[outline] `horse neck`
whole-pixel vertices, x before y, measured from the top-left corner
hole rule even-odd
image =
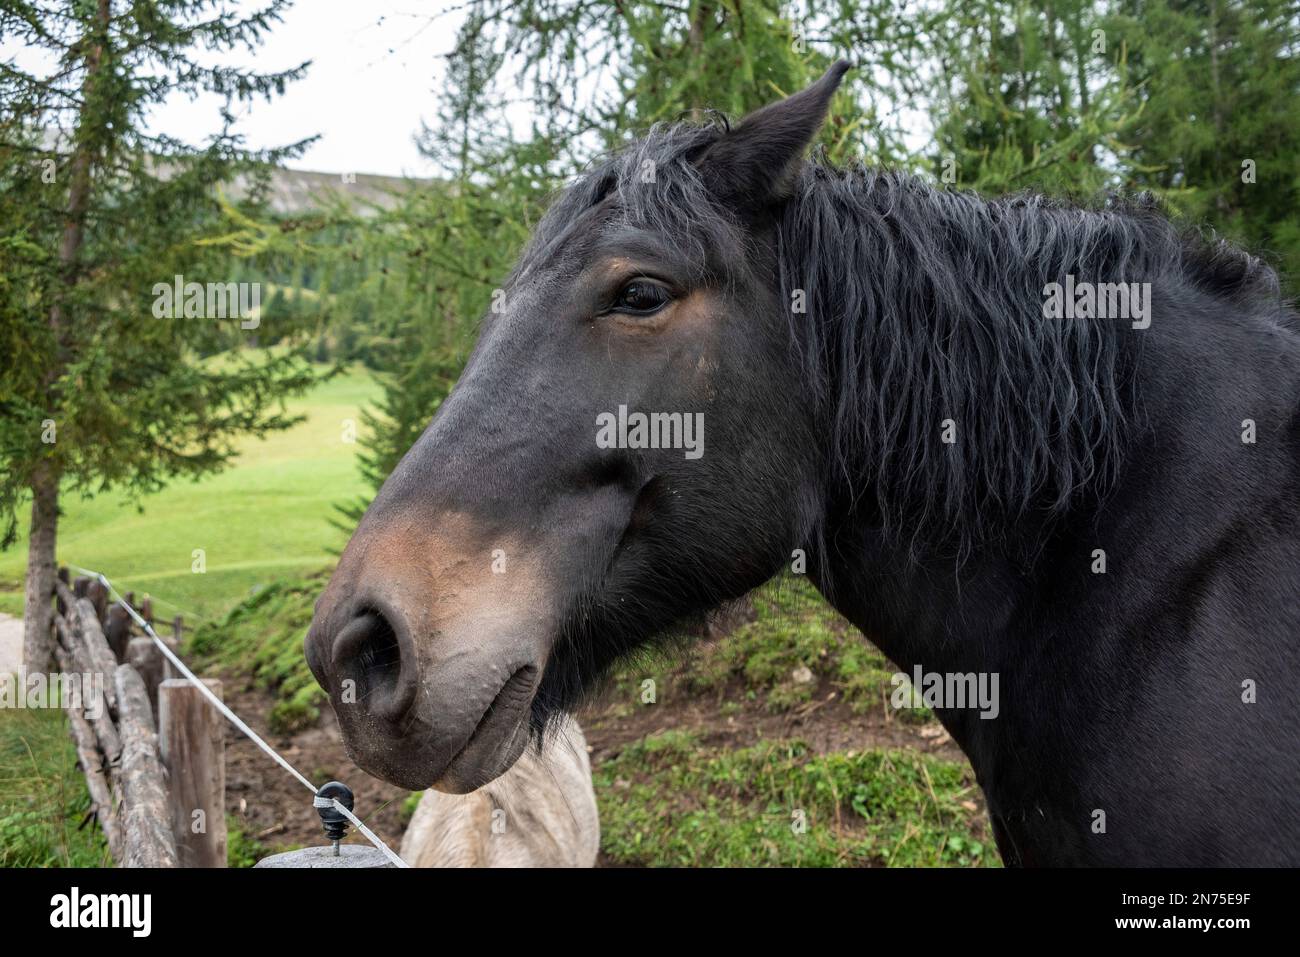
[[[1300,342],[1292,334],[1215,321],[1207,310],[1204,330],[1154,329],[1143,360],[1140,411],[1115,484],[1104,498],[1086,501],[1052,523],[1004,529],[1003,546],[979,548],[961,563],[880,535],[870,519],[828,509],[826,526],[835,530],[814,566],[816,583],[836,607],[906,673],[998,673],[1002,707],[998,720],[982,720],[972,709],[936,713],[967,755],[990,798],[1021,806],[1057,781],[1075,780],[1097,757],[1103,723],[1151,707],[1141,683],[1155,661],[1175,659],[1192,647],[1203,671],[1229,673],[1261,645],[1284,643],[1300,626],[1300,606],[1287,598],[1287,576],[1300,560],[1294,507],[1279,506],[1300,488],[1300,436],[1292,398],[1300,392]],[[1219,620],[1204,610],[1206,576],[1228,567],[1258,571],[1231,579],[1233,600],[1243,607],[1271,608],[1272,632],[1215,625],[1240,614],[1226,606]],[[1238,424],[1248,413],[1273,429],[1269,441],[1243,445]],[[1163,700],[1183,720],[1196,721],[1199,698]],[[1199,347],[1209,329],[1228,345],[1212,353]],[[1106,572],[1095,571],[1097,549],[1105,552]],[[1261,571],[1275,568],[1280,582]]]
[[[908,553],[881,541],[874,533],[848,531],[839,544],[836,571],[816,581],[833,605],[889,657],[913,684],[917,668],[925,675],[974,675],[982,690],[994,689],[997,713],[985,718],[978,707],[932,710],[967,756],[996,816],[1049,803],[1044,791],[1072,778],[1080,763],[1089,760],[1085,749],[1067,731],[1087,724],[1090,712],[1100,709],[1104,689],[1093,683],[1072,681],[1068,663],[1073,651],[1079,663],[1095,661],[1095,655],[1080,644],[1091,637],[1064,626],[1058,630],[1039,613],[1047,594],[1062,601],[1061,620],[1071,621],[1070,596],[1053,591],[1049,569],[1087,561],[1087,536],[1072,544],[1069,533],[1052,539],[1033,567],[994,553],[974,553],[959,566],[951,559]],[[855,542],[857,562],[843,560]],[[1071,801],[1057,792],[1050,802]]]

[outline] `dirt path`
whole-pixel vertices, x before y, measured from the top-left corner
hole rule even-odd
[[[0,612],[0,674],[18,673],[22,664],[23,640],[23,620]]]
[[[314,726],[290,735],[268,732],[272,695],[229,675],[222,675],[225,701],[284,757],[319,786],[331,780],[344,781],[354,792],[358,816],[395,850],[400,843],[407,822],[401,806],[409,792],[367,775],[347,759],[336,719],[328,705]],[[312,807],[312,795],[230,724],[226,725],[227,811],[247,835],[261,841],[270,850],[292,846],[316,846],[325,844],[321,821]],[[350,828],[346,843],[369,843]]]

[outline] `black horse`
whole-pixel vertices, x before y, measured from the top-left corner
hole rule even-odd
[[[1270,268],[1232,246],[1177,229],[1148,201],[1085,210],[1032,197],[991,201],[871,169],[836,170],[802,160],[847,66],[840,63],[811,88],[749,116],[737,127],[679,125],[656,129],[567,188],[541,223],[482,332],[458,386],[374,500],[319,603],[306,648],[314,673],[330,693],[352,755],[361,766],[404,787],[467,791],[502,773],[556,712],[570,707],[618,658],[764,582],[802,556],[817,588],[906,672],[999,677],[996,715],[944,698],[937,714],[970,758],[985,792],[1002,856],[1010,864],[1297,865],[1300,851],[1300,333]]]

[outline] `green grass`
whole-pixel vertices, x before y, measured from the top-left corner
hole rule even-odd
[[[306,420],[284,432],[243,442],[233,467],[198,481],[177,483],[135,505],[118,493],[87,499],[65,494],[59,532],[59,561],[105,572],[120,588],[154,596],[157,618],[183,614],[189,626],[221,620],[233,606],[252,627],[236,632],[242,642],[222,659],[284,693],[271,718],[279,730],[314,718],[321,694],[307,672],[301,650],[302,624],[291,614],[284,615],[284,629],[272,636],[258,635],[256,614],[277,616],[293,589],[280,581],[299,578],[333,562],[331,551],[344,544],[344,535],[329,524],[335,506],[365,492],[354,461],[359,445],[343,441],[343,420],[359,421],[359,409],[378,396],[377,386],[367,373],[355,369],[328,381],[288,404],[289,412],[305,414]],[[82,824],[90,803],[60,711],[0,711],[0,866],[85,866],[111,863],[94,823]],[[0,555],[0,610],[21,616],[26,540]],[[230,851],[237,862],[249,857],[256,848],[236,834]],[[206,573],[192,572],[194,548],[206,551]],[[251,593],[256,613],[240,604]],[[208,651],[217,658],[213,634]]]
[[[296,845],[274,848],[258,840],[256,836],[245,831],[237,818],[233,815],[227,815],[227,867],[232,868],[253,868],[258,861],[271,854],[296,849]]]
[[[615,863],[642,866],[995,866],[999,862],[986,825],[970,799],[977,791],[968,768],[912,752],[881,750],[813,755],[801,741],[768,742],[735,751],[702,747],[691,733],[676,731],[646,738],[601,764],[594,774],[602,827],[602,850]]]
[[[815,753],[799,739],[769,740],[737,750],[703,744],[694,730],[676,729],[654,735],[628,746],[596,768],[594,779],[601,816],[603,852],[612,863],[647,866],[997,866],[998,858],[968,765],[907,750],[870,750]],[[923,707],[892,710],[894,666],[852,626],[830,608],[804,578],[786,578],[752,594],[753,617],[719,642],[699,642],[628,663],[618,671],[606,714],[618,720],[636,709],[641,681],[653,677],[660,706],[683,700],[712,703],[720,715],[741,715],[747,708],[782,715],[831,690],[855,712],[886,709],[889,716],[911,724],[932,721],[932,712]]]
[[[303,580],[281,581],[262,587],[230,609],[220,620],[204,623],[194,632],[188,651],[200,667],[213,664],[251,675],[259,686],[274,691],[278,697],[269,715],[270,730],[276,733],[289,733],[314,723],[326,698],[307,666],[303,650],[303,638],[311,620],[315,601],[324,586],[324,571]]]
[[[889,703],[897,670],[861,633],[833,610],[804,577],[787,577],[752,593],[754,620],[742,624],[720,642],[674,645],[667,654],[651,655],[623,666],[614,678],[620,690],[614,697],[629,702],[636,700],[636,688],[645,677],[656,676],[658,701],[667,702],[673,695],[688,697],[713,696],[721,709],[737,709],[736,689],[749,701],[759,701],[768,712],[783,713],[809,701],[824,678],[856,713],[885,708]],[[934,717],[927,707],[891,709],[893,716],[905,722],[923,724]],[[794,677],[799,669],[808,669],[803,682]]]
[[[311,393],[287,403],[290,412],[305,414],[307,420],[284,432],[242,442],[238,459],[228,470],[196,481],[176,483],[133,506],[122,494],[101,495],[89,500],[70,494],[62,497],[58,555],[61,563],[80,565],[104,573],[121,587],[155,597],[155,614],[161,619],[183,614],[190,623],[218,616],[257,586],[298,576],[332,562],[332,552],[344,545],[344,535],[329,524],[335,506],[366,492],[354,460],[360,444],[344,442],[343,420],[359,423],[359,409],[379,396],[376,383],[365,370],[352,370],[319,385]],[[21,615],[26,538],[0,556],[0,611]],[[192,570],[195,548],[205,551],[206,572],[198,575]]]
[[[74,867],[111,866],[112,861],[96,824],[87,819],[91,803],[62,712],[58,709],[0,710],[0,867]]]

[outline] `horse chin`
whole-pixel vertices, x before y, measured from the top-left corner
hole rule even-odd
[[[431,784],[434,789],[451,794],[465,794],[482,787],[506,772],[515,764],[529,742],[528,711],[526,707],[522,715],[502,714],[495,717],[489,713],[466,746]]]
[[[494,729],[473,739],[448,762],[444,753],[423,746],[414,738],[386,738],[367,736],[363,743],[354,743],[353,736],[345,735],[345,749],[354,763],[368,774],[409,791],[421,791],[431,788],[450,794],[465,794],[482,787],[506,772],[514,765],[528,744],[529,733],[526,721],[511,728]]]
[[[524,666],[515,669],[487,705],[480,703],[475,711],[461,710],[457,733],[448,722],[446,712],[418,705],[396,725],[370,714],[343,710],[339,717],[348,756],[367,773],[408,790],[419,791],[431,788],[448,793],[461,794],[476,790],[510,770],[529,742],[531,705],[536,692],[536,668]]]

